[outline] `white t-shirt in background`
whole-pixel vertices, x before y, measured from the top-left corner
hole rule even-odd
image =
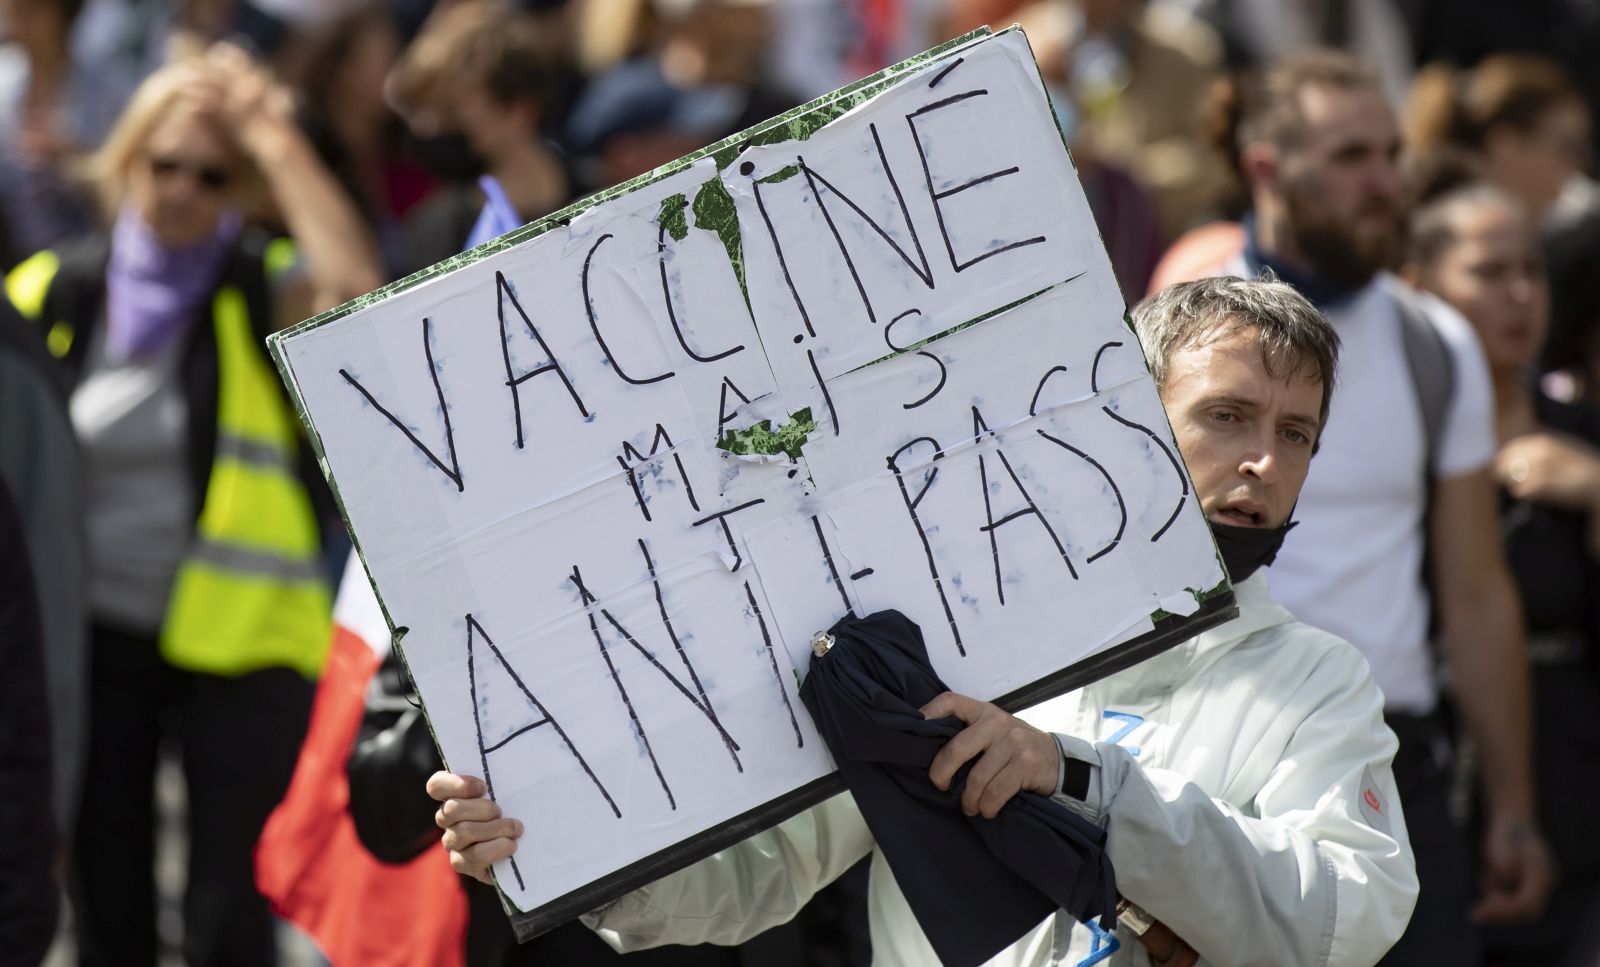
[[[1428,504],[1423,471],[1426,451],[1423,417],[1404,349],[1394,292],[1405,284],[1385,272],[1351,299],[1327,313],[1342,342],[1338,379],[1328,423],[1293,516],[1301,523],[1289,536],[1268,574],[1273,595],[1301,620],[1350,641],[1366,656],[1391,712],[1425,714],[1437,703],[1437,688],[1428,636],[1429,599],[1419,579],[1424,547],[1423,515]],[[1483,470],[1495,454],[1492,383],[1476,336],[1464,318],[1439,300],[1407,290],[1440,332],[1454,359],[1454,392],[1435,454],[1434,477],[1442,480]]]

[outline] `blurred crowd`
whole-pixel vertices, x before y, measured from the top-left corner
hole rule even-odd
[[[462,0],[0,0],[0,419],[0,708],[0,829],[0,962],[37,963],[62,933],[82,963],[151,963],[178,950],[192,964],[275,964],[274,923],[251,866],[257,838],[295,771],[330,639],[329,603],[351,546],[262,344],[265,336],[983,24],[1024,25],[1127,301],[1168,283],[1236,266],[1273,269],[1335,317],[1379,277],[1468,323],[1492,394],[1475,416],[1492,446],[1498,517],[1473,526],[1516,583],[1512,699],[1495,698],[1449,648],[1427,660],[1426,688],[1380,675],[1403,739],[1432,749],[1414,779],[1439,796],[1442,851],[1460,850],[1453,889],[1480,907],[1461,963],[1591,964],[1600,909],[1600,839],[1585,822],[1600,770],[1600,184],[1592,177],[1600,87],[1600,4],[1589,0]],[[181,932],[156,928],[154,779],[161,761],[182,763],[189,847]],[[795,928],[791,946],[811,962],[860,963],[862,930],[849,889]],[[1426,582],[1449,581],[1462,543],[1428,536],[1419,564]],[[1426,595],[1430,630],[1466,624],[1462,591]],[[390,851],[397,862],[437,846],[421,784],[401,810],[422,818],[422,840]],[[480,961],[518,962],[505,940],[474,948]],[[1407,529],[1428,528],[1432,491],[1410,506]],[[545,962],[588,962],[602,953],[548,947]],[[693,950],[659,962],[721,962]]]

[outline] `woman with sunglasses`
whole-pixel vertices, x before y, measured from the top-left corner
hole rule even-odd
[[[1600,793],[1600,460],[1600,415],[1589,407],[1558,402],[1540,389],[1535,362],[1549,322],[1550,290],[1536,228],[1520,200],[1501,187],[1479,180],[1460,160],[1436,159],[1424,176],[1410,227],[1408,279],[1455,306],[1476,330],[1491,371],[1499,446],[1494,469],[1500,485],[1500,522],[1507,560],[1522,598],[1531,666],[1539,819],[1561,868],[1561,879],[1539,919],[1509,924],[1494,900],[1484,900],[1476,911],[1487,964],[1592,964],[1600,948],[1600,930],[1592,916],[1600,901],[1600,838],[1593,833],[1592,804]],[[1484,881],[1495,876],[1493,856],[1479,859]]]
[[[274,963],[271,914],[253,885],[252,850],[264,820],[287,786],[309,714],[313,685],[329,640],[329,607],[307,451],[262,340],[273,330],[371,289],[380,281],[371,242],[354,209],[290,119],[290,104],[277,85],[236,48],[218,48],[157,71],[139,87],[91,167],[112,225],[108,231],[30,257],[7,277],[8,296],[43,334],[71,389],[70,412],[84,457],[91,629],[89,747],[73,851],[74,916],[82,962],[155,963],[158,951],[153,863],[154,776],[163,745],[177,745],[186,779],[189,857],[183,928],[184,958],[193,965]],[[273,240],[251,226],[253,214],[271,210],[294,240]]]

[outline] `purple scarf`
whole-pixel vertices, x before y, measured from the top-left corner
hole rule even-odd
[[[199,307],[215,285],[231,247],[241,229],[241,217],[234,211],[223,214],[211,236],[185,248],[171,248],[161,243],[137,211],[125,207],[113,228],[107,278],[107,353],[114,360],[152,356],[186,331]]]

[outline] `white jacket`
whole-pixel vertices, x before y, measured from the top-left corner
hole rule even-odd
[[[1093,765],[1087,802],[1062,801],[1105,827],[1119,891],[1198,950],[1204,964],[1269,966],[1374,964],[1401,934],[1414,906],[1418,881],[1389,765],[1398,743],[1382,719],[1382,698],[1360,653],[1339,638],[1297,622],[1268,594],[1263,576],[1236,586],[1241,616],[1141,664],[1022,713],[1032,725],[1057,733],[1064,752]],[[794,916],[815,892],[872,851],[869,916],[876,965],[929,965],[938,960],[847,793],[636,892],[584,919],[619,951],[670,943],[738,943]],[[1125,925],[1111,936],[1058,913],[991,960],[992,965],[1144,965],[1149,960]]]

